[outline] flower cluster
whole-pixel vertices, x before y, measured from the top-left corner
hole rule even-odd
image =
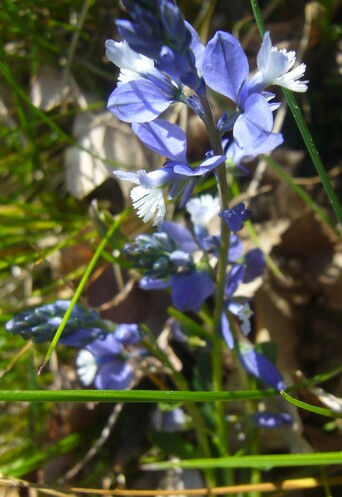
[[[270,85],[279,85],[292,90],[302,92],[307,90],[306,81],[299,81],[305,70],[304,63],[293,69],[296,54],[272,47],[269,33],[265,34],[257,59],[258,72],[250,78],[247,58],[237,39],[231,34],[218,31],[205,48],[201,43],[197,34],[184,19],[172,0],[154,3],[136,2],[133,6],[127,1],[133,21],[121,20],[117,21],[119,31],[123,38],[122,42],[106,41],[106,52],[109,59],[120,68],[118,85],[109,98],[108,107],[119,119],[132,123],[132,129],[146,146],[168,159],[161,170],[148,173],[144,170],[137,173],[114,172],[119,179],[131,181],[137,185],[132,191],[133,205],[145,222],[153,218],[156,226],[165,218],[165,206],[162,189],[169,188],[169,198],[181,197],[181,206],[185,205],[190,197],[196,182],[207,173],[211,172],[224,161],[233,161],[237,165],[242,159],[271,151],[283,141],[281,133],[272,133],[273,123],[273,112],[280,105],[271,102],[275,95],[265,90]],[[186,137],[181,128],[157,117],[172,103],[178,101],[190,106],[205,122],[206,116],[202,103],[208,87],[233,101],[237,108],[229,115],[225,112],[217,124],[217,129],[226,144],[229,137],[225,155],[208,156],[198,167],[193,168],[186,162]],[[193,93],[187,97],[189,87]]]
[[[245,252],[238,234],[253,214],[245,205],[224,197],[229,191],[227,176],[249,173],[244,164],[258,155],[272,151],[283,142],[282,133],[273,133],[273,112],[279,107],[268,87],[276,85],[298,92],[306,92],[308,81],[302,81],[306,65],[295,66],[295,53],[273,47],[269,32],[264,35],[257,57],[257,71],[251,76],[248,60],[239,42],[232,34],[220,31],[204,46],[194,28],[185,21],[174,0],[121,0],[128,13],[128,19],[117,20],[116,25],[122,41],[106,40],[107,58],[120,69],[117,86],[108,98],[108,108],[118,119],[131,124],[132,130],[144,145],[162,157],[162,167],[156,170],[114,171],[116,179],[134,184],[130,194],[134,208],[145,223],[150,221],[158,228],[151,234],[141,234],[124,246],[122,252],[131,265],[141,273],[140,287],[146,290],[169,289],[174,307],[183,312],[200,312],[204,303],[206,312],[212,312],[212,340],[204,343],[209,349],[220,340],[235,352],[243,368],[260,381],[278,390],[286,388],[277,367],[253,346],[248,336],[252,328],[252,301],[243,294],[242,286],[261,276],[265,266],[264,254],[258,248]],[[148,352],[141,346],[141,330],[137,324],[116,325],[103,320],[96,311],[75,305],[60,339],[61,344],[80,348],[76,360],[76,370],[82,384],[102,389],[123,389],[133,387],[135,376],[135,368]],[[67,300],[57,302],[21,312],[5,325],[8,331],[39,343],[50,340],[54,336],[70,304]],[[160,115],[175,103],[184,104],[202,120],[208,131],[210,148],[198,164],[193,165],[188,162],[186,132]],[[230,100],[232,110],[223,112],[218,121],[214,120],[208,97],[211,90]],[[291,421],[287,414],[256,413],[252,419],[261,426],[274,427]],[[216,178],[220,198],[211,195],[193,196],[199,183],[210,173]],[[168,201],[175,201],[186,210],[183,225],[166,219]],[[172,421],[170,432],[184,424],[182,412],[175,410]]]
[[[151,235],[139,235],[134,243],[126,245],[123,250],[128,260],[132,261],[135,267],[143,270],[144,276],[140,282],[141,289],[150,290],[171,287],[172,300],[175,306],[182,310],[188,310],[199,311],[203,303],[215,290],[215,285],[210,273],[210,269],[203,259],[204,254],[200,250],[200,246],[189,230],[174,222],[166,221],[159,226],[158,232]]]
[[[4,325],[6,330],[27,340],[31,339],[36,343],[41,343],[51,340],[54,336],[63,319],[66,312],[70,306],[70,301],[66,300],[58,300],[50,304],[47,304],[20,312]],[[73,308],[72,312],[65,326],[62,334],[59,340],[61,344],[69,346],[81,347],[89,343],[98,338],[104,337],[107,330],[105,323],[94,309],[90,309],[80,304],[76,304]]]
[[[147,352],[138,345],[142,338],[140,327],[136,324],[121,324],[116,326],[111,322],[102,319],[97,311],[77,303],[73,308],[70,316],[67,321],[59,341],[62,345],[75,347],[80,349],[76,359],[76,367],[78,376],[83,385],[88,386],[93,383],[98,389],[127,389],[131,384],[134,372],[129,359],[143,357]],[[5,329],[15,335],[19,335],[26,340],[30,339],[36,343],[41,343],[49,341],[53,338],[66,312],[72,303],[67,300],[57,300],[57,301],[20,312],[5,324]]]
[[[200,198],[191,198],[197,183],[208,174],[214,174],[219,182],[218,169],[234,174],[247,173],[242,162],[250,160],[259,154],[271,152],[284,141],[281,133],[273,133],[273,113],[280,105],[273,102],[275,95],[266,89],[271,85],[278,85],[294,91],[305,92],[308,83],[301,80],[305,70],[304,63],[295,68],[295,53],[273,47],[269,33],[265,34],[257,58],[257,72],[251,77],[247,57],[238,41],[232,34],[218,31],[205,47],[195,30],[187,23],[173,0],[152,1],[146,0],[135,2],[123,0],[130,19],[116,21],[122,42],[106,41],[106,53],[110,61],[119,67],[120,73],[117,86],[109,97],[108,108],[117,118],[132,124],[132,130],[145,145],[165,159],[162,167],[154,171],[141,170],[135,172],[113,171],[117,179],[134,183],[131,195],[133,206],[144,222],[152,220],[158,231],[150,235],[140,235],[131,243],[126,244],[123,251],[126,257],[143,275],[139,285],[145,290],[170,288],[173,305],[181,310],[198,312],[209,297],[214,297],[217,289],[217,275],[219,266],[225,265],[226,276],[223,292],[223,307],[220,330],[228,347],[236,350],[243,367],[253,375],[279,389],[284,387],[277,369],[262,355],[257,352],[246,338],[251,329],[251,309],[249,299],[235,296],[242,283],[248,283],[263,273],[265,261],[262,253],[258,248],[243,254],[242,245],[236,234],[253,213],[242,203],[228,208],[226,199],[217,199],[207,195]],[[208,150],[205,158],[196,167],[188,163],[186,134],[178,125],[161,118],[160,114],[174,102],[181,102],[193,110],[206,125],[213,150]],[[186,207],[193,225],[193,233],[183,226],[170,221],[164,221],[166,214],[165,190],[169,200],[178,200],[181,208]],[[209,89],[229,99],[236,106],[230,113],[226,112],[214,123],[207,96]],[[229,249],[226,254],[222,253],[221,233],[209,233],[209,223],[217,215],[226,223],[229,233]]]
[[[80,350],[76,358],[76,365],[77,373],[83,385],[88,386],[94,383],[95,387],[99,389],[128,389],[132,384],[134,373],[134,369],[132,363],[128,360],[138,358],[144,355],[146,351],[136,345],[141,339],[139,328],[136,324],[122,324],[117,327],[114,333],[107,334],[104,338],[95,340],[84,348]]]

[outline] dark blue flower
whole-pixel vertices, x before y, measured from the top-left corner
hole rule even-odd
[[[251,217],[251,211],[245,207],[245,204],[240,203],[231,209],[222,211],[219,215],[222,217],[232,232],[236,232],[242,229],[244,222]]]
[[[204,258],[195,262],[193,255],[195,252],[198,260],[201,248],[189,230],[179,224],[169,221],[165,221],[159,227],[159,231],[151,235],[139,235],[134,242],[126,245],[123,250],[127,258],[137,267],[144,271],[144,276],[140,281],[140,287],[146,290],[153,290],[171,287],[171,296],[174,305],[181,310],[188,310],[199,311],[202,304],[215,290],[215,286]]]
[[[286,388],[282,377],[276,366],[267,358],[262,354],[256,351],[250,342],[237,342],[237,351],[240,362],[246,371],[253,376],[279,391]]]
[[[195,270],[172,274],[170,277],[171,292],[173,304],[182,311],[189,310],[196,312],[199,312],[204,301],[215,292],[215,285],[208,272],[209,271],[197,269]]]
[[[104,339],[98,339],[83,349],[79,351],[76,360],[77,373],[83,385],[88,386],[93,383],[97,389],[107,389],[111,390],[122,389],[126,389],[130,386],[133,376],[133,371],[131,366],[125,358],[123,345],[115,338],[114,334],[107,334]]]
[[[262,275],[265,269],[265,257],[263,253],[260,249],[256,248],[252,249],[245,254],[245,261],[244,259],[245,267],[245,271],[243,281],[244,283],[248,283],[252,281],[258,277]]]
[[[70,306],[71,302],[67,300],[57,300],[56,302],[25,310],[17,314],[9,321],[5,325],[5,330],[19,335],[26,340],[32,339],[36,343],[40,343],[50,341],[54,336],[66,312]],[[71,346],[80,347],[95,340],[97,338],[104,335],[107,327],[105,323],[94,309],[90,309],[80,304],[76,304],[73,308],[72,312],[65,326],[59,341],[61,344]]]

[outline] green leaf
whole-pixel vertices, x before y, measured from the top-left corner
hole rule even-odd
[[[174,462],[169,461],[165,462],[160,462],[143,465],[141,469],[148,470],[164,470],[176,468],[189,469],[202,469],[225,468],[257,468],[263,470],[269,470],[276,467],[291,467],[312,466],[333,465],[342,463],[342,452],[328,452],[324,453],[294,454],[251,455],[225,457],[221,458],[199,459],[185,460]]]
[[[238,391],[230,392],[224,392],[222,391],[210,392],[176,391],[132,390],[134,391],[122,390],[36,390],[0,390],[0,401],[11,402],[44,402],[48,401],[55,402],[133,402],[137,403],[142,402],[146,403],[165,402],[194,402],[233,401],[240,400],[261,399],[267,396],[275,395],[278,393],[273,389],[265,390]]]
[[[315,406],[302,401],[296,399],[290,396],[290,395],[283,391],[279,392],[285,400],[294,405],[305,410],[324,416],[339,418],[342,418],[342,413],[340,412],[336,412],[332,410],[325,408]]]

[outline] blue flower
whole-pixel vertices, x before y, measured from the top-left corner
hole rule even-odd
[[[221,331],[228,348],[233,349],[235,345],[234,335],[233,335],[228,317],[226,312],[238,319],[240,325],[240,329],[245,336],[249,334],[251,330],[251,324],[250,319],[253,314],[249,304],[249,300],[243,297],[235,297],[234,295],[241,283],[248,283],[252,281],[263,273],[265,266],[265,261],[264,256],[260,249],[252,249],[246,253],[242,262],[238,263],[234,261],[226,277],[225,290],[225,311],[221,316]]]
[[[226,163],[230,171],[236,176],[248,174],[250,173],[242,163],[251,161],[259,155],[270,153],[277,147],[283,143],[284,139],[281,133],[270,133],[268,137],[259,146],[244,150],[240,148],[234,140],[229,143],[227,142],[225,146],[225,152],[227,160]],[[221,131],[225,133],[225,130]]]
[[[106,54],[110,61],[116,65],[121,69],[117,88],[111,94],[108,100],[107,107],[116,117],[125,122],[145,122],[150,121],[158,117],[160,113],[167,109],[171,103],[181,99],[182,95],[182,90],[169,80],[159,71],[155,67],[152,60],[132,50],[126,42],[116,42],[112,40],[107,40],[106,45]]]
[[[102,339],[97,339],[85,348],[80,350],[76,358],[76,363],[77,373],[83,385],[88,386],[94,382],[95,387],[98,389],[114,390],[119,389],[127,389],[131,384],[133,377],[133,371],[131,366],[126,360],[123,345],[116,338],[114,334],[108,334]]]
[[[170,0],[161,0],[157,2],[131,1],[124,0],[123,2],[133,20],[117,20],[116,25],[121,36],[133,50],[153,60],[157,68],[166,74],[180,85],[185,85],[199,92],[203,89],[203,83],[197,71],[195,58],[193,50],[193,31],[185,21],[174,1]]]
[[[20,335],[26,340],[32,339],[36,343],[40,343],[50,341],[54,336],[66,312],[70,306],[71,301],[65,300],[57,300],[56,302],[25,310],[17,314],[9,321],[5,325],[5,329],[11,333]],[[76,304],[73,308],[72,312],[65,326],[59,341],[62,345],[80,347],[93,341],[100,336],[104,336],[107,326],[105,322],[94,309],[90,309],[80,304]]]
[[[219,215],[222,217],[232,232],[236,232],[242,229],[244,222],[250,218],[252,213],[249,209],[247,209],[243,203],[240,203],[231,209],[222,211]]]
[[[138,343],[141,339],[141,334],[139,326],[134,323],[129,324],[123,323],[119,324],[114,333],[114,336],[117,341],[123,345],[128,345]]]
[[[193,271],[177,273],[170,276],[170,280],[172,301],[175,306],[182,311],[191,310],[195,312],[199,312],[204,301],[215,292],[215,285],[207,270],[198,269]]]
[[[293,420],[291,415],[288,413],[281,413],[261,412],[251,414],[251,419],[253,423],[262,428],[272,429],[273,428],[277,428],[281,426],[286,425],[292,424]]]
[[[262,275],[265,269],[265,257],[263,253],[260,249],[256,248],[252,249],[245,254],[245,261],[244,259],[245,267],[245,271],[243,281],[244,283],[248,283],[252,281],[258,277]]]
[[[306,85],[297,81],[306,68],[301,66],[288,74],[288,70],[294,65],[294,54],[276,50],[271,45],[269,34],[265,35],[258,57],[259,74],[248,82],[249,66],[247,58],[238,40],[233,35],[219,30],[206,46],[201,67],[202,75],[207,85],[214,90],[231,99],[237,105],[237,109],[228,121],[237,145],[244,150],[250,150],[261,145],[271,135],[273,124],[272,111],[276,109],[279,104],[268,104],[273,95],[264,91],[265,87],[270,84],[279,84],[296,91],[305,91]]]
[[[261,353],[257,352],[251,344],[247,342],[237,342],[237,351],[239,360],[246,371],[253,376],[279,391],[286,388],[282,377],[279,371],[275,365]]]
[[[266,32],[263,39],[262,44],[257,56],[257,64],[259,71],[253,76],[249,82],[250,91],[257,91],[271,85],[278,85],[296,92],[306,92],[308,81],[300,81],[300,78],[303,77],[306,67],[303,63],[294,68],[296,57],[294,50],[289,52],[285,49],[279,50],[271,45],[272,44],[269,32]]]
[[[192,168],[186,161],[186,147],[187,143],[185,133],[177,126],[161,119],[157,119],[148,123],[134,125],[132,129],[137,135],[148,147],[171,160],[166,161],[161,169],[150,172],[143,170],[135,172],[114,171],[115,176],[122,180],[129,181],[137,185],[131,192],[133,206],[145,223],[154,218],[153,225],[158,225],[163,221],[166,211],[163,189],[169,187],[169,198],[174,199],[180,197],[180,207],[184,207],[190,197],[198,179],[213,170],[225,160],[225,155],[211,156],[204,160],[199,166]]]
[[[200,253],[200,247],[189,230],[173,222],[165,221],[159,227],[158,232],[151,235],[139,235],[133,243],[125,245],[123,251],[127,259],[131,261],[134,266],[144,271],[144,276],[140,281],[139,286],[146,290],[153,290],[171,287],[171,295],[173,303],[179,310],[188,310],[199,311],[202,304],[215,290],[215,285],[210,274],[207,263]],[[196,253],[196,263],[194,258]]]

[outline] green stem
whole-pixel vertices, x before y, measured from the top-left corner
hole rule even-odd
[[[229,249],[230,233],[227,224],[221,218],[221,231],[216,292],[215,297],[215,306],[213,324],[213,334],[216,334],[220,324],[224,301],[224,290],[226,278],[227,258]],[[206,97],[200,97],[200,100],[204,114],[203,119],[206,126],[210,142],[214,155],[223,155],[223,151],[221,137],[217,130],[210,106]],[[220,441],[219,451],[221,456],[229,454],[228,427],[225,418],[225,411],[224,406],[221,402],[216,402],[215,409],[216,416],[217,436]],[[223,388],[222,379],[222,357],[221,342],[213,339],[211,356],[212,358],[212,389],[220,392]],[[224,161],[216,170],[217,181],[221,207],[222,210],[228,209],[228,205],[229,194],[226,173],[226,167]],[[223,474],[223,480],[226,485],[233,483],[233,472],[231,471]]]
[[[284,88],[282,89],[301,135],[314,166],[320,178],[329,200],[336,215],[338,220],[342,225],[342,207],[332,186],[310,132],[308,128],[294,96],[292,92]],[[266,30],[261,11],[257,0],[251,0],[251,6],[261,37],[265,34]]]

